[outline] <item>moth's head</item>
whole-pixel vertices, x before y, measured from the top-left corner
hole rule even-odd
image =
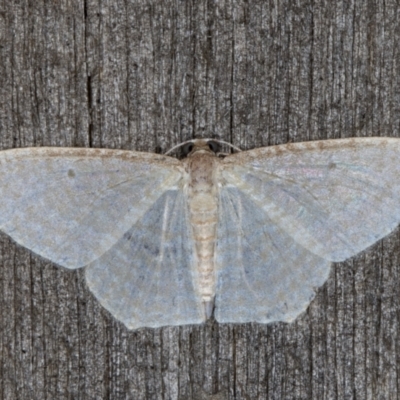
[[[181,151],[184,158],[185,157],[192,156],[193,154],[198,152],[203,153],[217,154],[220,150],[220,146],[218,142],[206,139],[195,139],[191,141],[184,144]]]
[[[228,154],[221,153],[221,145],[226,145],[232,148],[237,151],[242,151],[237,147],[224,141],[217,139],[193,139],[182,143],[175,146],[165,153],[166,156],[170,154],[178,149],[181,149],[181,156],[182,158],[191,156],[196,153],[202,152],[203,153],[207,153],[215,155],[219,157],[223,157]]]

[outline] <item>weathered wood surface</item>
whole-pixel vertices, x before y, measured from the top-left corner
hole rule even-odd
[[[92,146],[160,152],[181,141],[196,136],[215,136],[247,149],[286,142],[357,136],[400,136],[400,9],[397,1],[264,1],[72,0],[48,1],[4,0],[0,5],[0,148],[35,146]],[[98,304],[85,285],[83,272],[63,270],[36,256],[1,234],[0,261],[1,328],[0,343],[0,391],[2,399],[373,399],[399,398],[400,324],[400,250],[398,230],[368,250],[346,262],[334,265],[327,283],[320,290],[308,310],[293,323],[225,325],[210,321],[206,325],[129,331]]]

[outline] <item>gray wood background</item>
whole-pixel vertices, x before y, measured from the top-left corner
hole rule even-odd
[[[359,136],[400,136],[400,8],[398,0],[295,0],[58,0],[4,0],[0,2],[0,149],[33,146],[71,146],[119,148],[161,153],[181,141],[195,137],[218,137],[246,149],[298,141]],[[328,281],[320,289],[307,311],[291,324],[219,324],[212,320],[204,325],[129,331],[101,307],[85,286],[83,272],[61,269],[12,242],[6,235],[0,235],[0,300],[1,304],[0,361],[0,399],[294,399],[397,399],[400,391],[400,262],[399,229],[374,246],[346,262],[333,265]]]

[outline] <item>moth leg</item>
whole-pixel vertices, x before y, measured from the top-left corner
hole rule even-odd
[[[207,301],[203,302],[203,306],[204,314],[206,318],[206,320],[210,319],[213,314],[215,304],[214,299]]]

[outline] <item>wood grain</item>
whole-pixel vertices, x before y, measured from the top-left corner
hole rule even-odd
[[[46,146],[103,147],[163,152],[180,141],[197,136],[215,136],[246,149],[297,141],[360,136],[400,136],[400,53],[399,4],[395,0],[368,2],[360,1],[240,1],[100,0],[21,1],[5,0],[0,4],[0,148]],[[328,280],[305,313],[292,323],[222,325],[210,320],[206,325],[129,331],[98,304],[85,285],[83,271],[64,271],[13,243],[7,236],[1,234],[0,261],[1,330],[0,335],[0,395],[2,399],[347,399],[382,399],[399,397],[400,333],[400,251],[398,230],[374,246],[346,262],[334,265]]]

